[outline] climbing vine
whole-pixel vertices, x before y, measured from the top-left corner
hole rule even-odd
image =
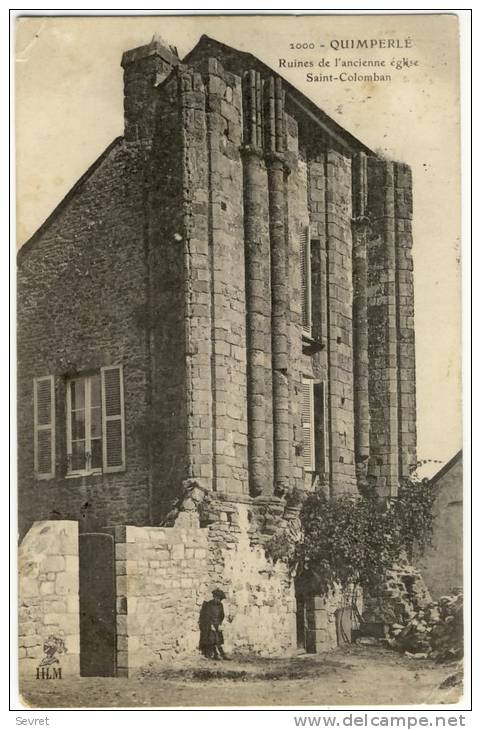
[[[435,491],[433,485],[427,480],[410,479],[401,483],[397,497],[392,506],[403,549],[407,552],[408,559],[412,559],[416,552],[422,555],[430,544],[433,526],[433,508],[435,497]]]
[[[298,532],[283,531],[274,536],[265,548],[273,560],[284,559],[298,574],[309,573],[316,584],[316,591],[325,595],[339,585],[342,589],[358,587],[369,590],[380,584],[388,570],[398,561],[406,558],[411,559],[414,551],[422,554],[429,543],[432,530],[434,493],[431,485],[425,480],[408,479],[400,486],[398,497],[389,504],[377,497],[373,491],[366,490],[359,496],[346,495],[329,500],[322,491],[311,494],[303,501],[300,511]]]

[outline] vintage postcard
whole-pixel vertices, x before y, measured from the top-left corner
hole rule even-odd
[[[16,23],[18,462],[18,662],[21,700],[30,708],[320,706],[425,706],[458,703],[463,695],[463,476],[461,406],[461,313],[459,19],[455,14],[18,17]]]

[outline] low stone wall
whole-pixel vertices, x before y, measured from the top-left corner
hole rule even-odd
[[[244,502],[213,495],[203,513],[191,508],[174,514],[168,526],[118,526],[104,529],[115,537],[117,671],[119,676],[127,676],[157,668],[164,661],[197,655],[199,638],[198,619],[202,602],[210,599],[213,588],[222,588],[226,594],[224,631],[226,652],[231,653],[255,653],[265,656],[286,656],[297,651],[296,622],[296,599],[293,579],[284,563],[266,558],[262,538],[268,538],[273,523],[272,507],[260,509],[247,498]],[[20,550],[20,661],[22,673],[33,677],[44,656],[44,645],[50,636],[65,642],[67,652],[59,656],[63,676],[79,675],[79,594],[78,526],[75,521],[36,522],[25,537]],[[315,598],[307,606],[307,651],[321,651],[335,647],[337,642],[334,610],[339,602]]]
[[[296,606],[293,582],[285,565],[279,561],[275,564],[267,559],[262,545],[251,545],[249,537],[249,505],[221,502],[215,506],[218,512],[218,520],[210,526],[209,532],[211,584],[216,583],[224,590],[228,598],[225,603],[226,615],[225,637],[227,646],[237,651],[253,652],[265,655],[285,655],[296,650]]]
[[[152,527],[132,527],[116,528],[117,618],[117,671],[119,676],[127,676],[143,668],[154,667],[161,661],[182,654],[194,654],[198,643],[198,616],[202,600],[208,595],[207,544],[208,530],[193,526],[190,519],[178,519],[178,525],[172,528]]]
[[[57,651],[50,651],[59,661],[44,665],[51,670],[61,668],[63,677],[79,675],[79,638],[78,523],[73,521],[41,521],[33,524],[20,544],[18,565],[19,575],[19,674],[33,679],[41,662],[45,660],[49,652],[44,652],[45,642],[58,646]]]
[[[212,503],[213,517],[211,523],[201,528],[197,511],[179,512],[172,527],[142,527],[124,526],[115,528],[117,587],[117,666],[119,676],[128,676],[143,670],[154,669],[164,660],[197,654],[199,637],[198,619],[202,602],[210,599],[212,590],[218,586],[226,592],[224,632],[226,652],[253,652],[265,655],[285,655],[296,650],[294,587],[285,565],[269,562],[261,545],[251,545],[249,539],[248,505],[219,502]]]

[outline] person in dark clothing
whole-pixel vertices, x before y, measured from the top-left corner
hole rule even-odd
[[[222,602],[226,597],[223,591],[219,589],[215,589],[212,593],[213,597],[210,601],[204,601],[200,611],[199,622],[200,636],[199,649],[205,657],[215,660],[221,659],[228,659],[224,652],[223,647],[224,640],[221,626],[224,619],[224,610]]]

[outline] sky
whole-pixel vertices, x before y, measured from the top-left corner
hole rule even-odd
[[[17,19],[16,56],[16,128],[17,238],[19,247],[32,235],[78,179],[114,138],[123,134],[123,83],[120,62],[123,51],[148,43],[155,33],[177,48],[182,58],[205,33],[231,46],[252,53],[281,74],[346,129],[372,149],[392,159],[407,162],[413,169],[416,363],[417,374],[418,458],[442,461],[450,459],[462,446],[461,397],[461,287],[458,28],[456,15],[381,15],[285,17],[247,16],[40,18]],[[309,82],[305,73],[330,74],[336,61],[385,60],[385,67],[374,71],[391,76],[391,82],[353,81]],[[351,67],[343,71],[372,75],[373,68]],[[343,48],[357,43],[364,40],[373,48]],[[322,58],[332,66],[317,69]],[[315,68],[303,68],[305,61],[312,61]]]

